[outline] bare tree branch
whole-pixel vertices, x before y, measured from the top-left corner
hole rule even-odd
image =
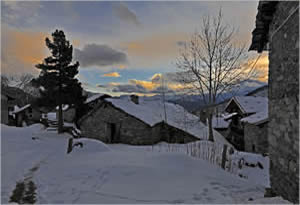
[[[214,17],[207,16],[202,19],[202,24],[199,31],[196,30],[191,36],[191,38],[184,44],[184,48],[180,50],[179,58],[177,60],[176,67],[180,70],[181,74],[180,76],[182,84],[187,87],[187,90],[192,91],[201,95],[206,105],[211,106],[215,104],[217,100],[224,92],[232,90],[238,86],[238,85],[255,76],[255,65],[258,59],[254,62],[253,66],[249,66],[249,58],[247,54],[246,46],[236,43],[235,38],[237,34],[236,29],[223,22],[223,16],[222,11],[220,8],[218,15]],[[209,114],[209,139],[213,141],[212,122],[212,111]]]

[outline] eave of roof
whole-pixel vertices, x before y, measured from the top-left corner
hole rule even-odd
[[[272,20],[274,12],[275,12],[278,1],[259,1],[258,8],[258,12],[256,16],[255,27],[255,28],[252,32],[252,42],[250,46],[249,51],[254,50],[252,51],[256,51],[260,53],[265,50],[266,50],[266,46],[268,42],[268,39],[269,25]]]

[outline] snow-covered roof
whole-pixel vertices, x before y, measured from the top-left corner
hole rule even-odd
[[[62,109],[63,111],[67,110],[70,106],[68,104],[64,104],[66,105],[63,105]],[[59,108],[59,106],[56,106],[56,110],[60,109]]]
[[[83,103],[85,104],[89,103],[105,95],[106,94],[98,93],[100,94],[96,94],[86,99],[87,100]]]
[[[212,122],[212,124],[213,128],[220,129],[224,129],[229,127],[230,121],[231,120],[225,120],[224,117],[213,117]]]
[[[234,116],[238,114],[239,113],[234,112],[223,116],[224,120],[227,120]]]
[[[47,113],[47,119],[49,120],[56,121],[57,120],[56,113],[57,112],[51,112]]]
[[[268,109],[265,110],[257,113],[241,119],[242,122],[246,122],[248,123],[257,125],[268,121]]]
[[[147,124],[151,126],[164,121],[171,126],[175,127],[184,131],[200,139],[208,139],[208,130],[207,126],[202,123],[197,116],[187,112],[184,108],[178,105],[171,103],[165,103],[167,119],[165,120],[164,104],[160,101],[156,100],[154,101],[142,99],[139,99],[139,104],[136,104],[131,101],[130,98],[109,98],[104,100],[111,102],[114,106],[135,117],[141,120]],[[220,143],[224,143],[228,144],[221,134],[214,130],[215,141]]]
[[[12,114],[15,114],[23,111],[31,106],[31,104],[28,104],[20,108],[16,107],[14,107],[14,112],[13,110]]]
[[[268,98],[264,97],[248,96],[235,96],[237,97],[233,97],[227,105],[226,107],[231,104],[232,101],[234,101],[239,107],[243,113],[256,113],[261,112],[268,109]]]

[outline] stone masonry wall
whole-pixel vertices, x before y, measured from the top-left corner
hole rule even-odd
[[[268,134],[269,144],[269,152],[271,161],[270,172],[271,187],[279,194],[285,198],[295,203],[299,203],[299,8],[292,14],[299,5],[298,1],[291,2],[287,1],[278,2],[275,13],[273,15],[273,19],[270,25],[269,34],[270,49],[269,56],[269,126]],[[287,21],[288,16],[290,16]]]
[[[155,125],[154,125],[152,129],[152,134],[155,136],[159,136],[160,141],[164,141],[170,143],[187,143],[199,140],[199,139],[189,134],[188,133],[174,127],[164,123],[159,123]]]
[[[268,136],[267,132],[268,128],[267,123],[262,124],[259,126],[254,125],[247,123],[245,123],[244,128],[245,131],[244,132],[245,151],[248,152],[259,153],[263,154],[264,153],[268,153]],[[255,147],[255,150],[252,149]]]
[[[8,104],[7,100],[8,100],[6,96],[2,95],[1,96],[1,123],[4,124],[8,124]]]

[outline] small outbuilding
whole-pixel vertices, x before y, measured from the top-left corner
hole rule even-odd
[[[1,124],[8,124],[8,97],[5,95],[1,94]]]
[[[249,116],[245,118],[241,119],[241,121],[244,125],[244,130],[245,136],[244,134],[245,151],[249,152],[265,154],[268,153],[268,110],[268,109]]]
[[[31,105],[32,104],[28,104],[24,106],[16,109],[11,113],[15,115],[15,122],[17,127],[21,127],[25,125],[28,125],[40,122],[41,116],[41,112],[38,108]]]
[[[242,121],[243,118],[246,118],[255,114],[262,113],[266,112],[268,108],[268,98],[264,97],[248,96],[236,96],[231,99],[228,103],[225,109],[225,111],[230,114],[226,117],[227,120],[231,120],[229,127],[228,135],[226,137],[236,148],[237,149],[241,151],[245,151],[245,136],[246,131],[244,125]],[[249,131],[250,127],[248,127],[247,132]],[[251,136],[246,136],[248,138]],[[248,149],[249,151],[253,149]]]

